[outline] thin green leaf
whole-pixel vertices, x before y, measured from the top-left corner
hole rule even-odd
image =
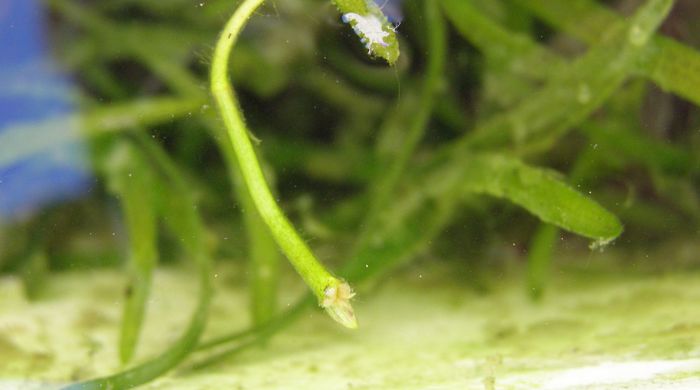
[[[163,151],[141,132],[139,140],[149,153],[155,156],[154,161],[169,162],[158,166],[164,175],[155,175],[152,186],[159,190],[158,213],[163,216],[166,224],[180,240],[182,244],[197,265],[200,281],[198,303],[188,326],[181,338],[159,356],[130,369],[117,374],[71,385],[65,390],[120,389],[132,388],[152,380],[162,375],[177,365],[195,349],[201,335],[205,329],[212,292],[211,267],[211,258],[205,242],[204,226],[198,214],[192,193],[184,180],[178,173],[174,164],[170,163]]]
[[[534,77],[539,79],[562,71],[566,65],[565,61],[554,53],[536,43],[527,35],[507,29],[478,10],[470,1],[456,0],[440,0],[446,16],[461,35],[491,59],[489,70],[494,66],[502,67],[519,75]]]
[[[653,37],[646,47],[636,70],[653,81],[661,87],[692,101],[700,105],[700,52],[670,38],[658,35]],[[618,15],[596,1],[588,0],[578,0],[563,2],[544,0],[515,0],[516,2],[529,9],[548,23],[571,34],[589,44],[594,44],[602,39],[604,35],[605,26],[622,20],[622,16]]]
[[[528,292],[533,299],[540,299],[543,293],[549,277],[553,254],[558,236],[559,230],[556,226],[548,224],[540,224],[532,238],[528,247],[527,266],[527,280]]]
[[[177,365],[195,348],[200,337],[205,328],[212,289],[210,277],[210,264],[205,261],[199,262],[200,286],[198,302],[193,316],[185,332],[180,339],[159,356],[137,366],[114,375],[69,385],[63,390],[82,390],[127,389],[135,387],[157,378]]]
[[[281,262],[281,257],[273,238],[263,221],[256,211],[254,202],[246,188],[235,154],[228,145],[228,134],[215,122],[208,119],[207,124],[218,147],[225,160],[230,181],[237,199],[241,206],[248,244],[250,297],[251,312],[254,325],[258,326],[269,322],[276,312],[279,275],[279,269]],[[274,185],[270,179],[271,187]]]
[[[607,100],[632,73],[645,52],[644,48],[647,40],[669,13],[673,0],[651,0],[638,10],[628,23],[622,21],[617,23],[605,34],[605,38],[569,67],[566,72],[552,78],[549,83],[539,91],[526,99],[515,109],[504,115],[499,115],[463,140],[461,146],[471,148],[491,148],[512,145],[517,147],[532,143],[542,143],[551,144],[556,137],[587,117]]]
[[[577,234],[603,242],[608,242],[621,234],[622,226],[617,218],[591,199],[582,195],[568,186],[553,172],[528,166],[518,160],[498,155],[480,155],[469,160],[469,166],[465,181],[465,190],[472,192],[483,193],[510,200],[524,208],[542,220]]]
[[[112,192],[121,202],[129,237],[129,278],[120,337],[120,356],[122,363],[127,363],[132,359],[141,330],[152,280],[152,275],[158,259],[156,218],[151,188],[153,177],[151,169],[145,162],[140,154],[128,142],[118,142],[112,151],[109,167],[109,187]]]
[[[398,149],[392,158],[391,162],[384,164],[384,170],[370,186],[370,206],[363,224],[364,229],[357,240],[357,246],[361,246],[366,239],[374,233],[376,223],[380,216],[381,212],[395,193],[396,188],[410,160],[424,136],[439,95],[446,57],[447,43],[447,36],[446,25],[439,8],[438,4],[432,1],[427,1],[423,4],[426,23],[425,28],[428,39],[427,52],[427,68],[419,98],[416,107],[406,106],[415,110],[408,113],[402,112],[402,105],[398,106],[395,113],[406,115],[410,118],[407,128],[396,128],[405,134],[402,141],[397,141],[396,137],[390,137],[393,144],[398,144]],[[393,123],[390,119],[384,131],[392,136],[391,128]]]

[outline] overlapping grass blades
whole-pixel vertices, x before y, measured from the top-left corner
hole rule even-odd
[[[113,170],[109,175],[111,190],[120,201],[127,225],[130,251],[129,256],[129,277],[120,338],[120,356],[122,363],[128,363],[133,356],[141,328],[152,281],[153,271],[157,264],[158,253],[155,202],[151,188],[153,181],[151,168],[133,148],[128,142],[117,143],[109,158],[113,161],[109,166]]]
[[[153,155],[155,161],[165,161],[165,164],[155,165],[161,169],[161,174],[152,176],[151,189],[155,189],[158,200],[156,209],[166,225],[180,241],[197,268],[200,282],[197,303],[188,326],[179,339],[170,346],[160,355],[117,374],[70,385],[65,389],[124,389],[134,387],[157,378],[177,365],[194,350],[206,325],[212,292],[212,260],[205,242],[204,227],[195,207],[195,202],[190,191],[177,170],[168,162],[168,158],[147,138],[140,137],[142,146]],[[131,352],[133,348],[130,338],[123,338],[124,351]],[[123,327],[130,328],[137,328],[136,320],[127,319]],[[136,161],[143,158],[136,154],[132,154]],[[145,172],[135,172],[134,175],[149,175]],[[123,357],[130,357],[126,353],[122,353]],[[128,334],[134,334],[130,329]]]
[[[441,154],[425,168],[421,174],[408,179],[400,189],[404,195],[383,212],[381,228],[373,232],[373,239],[361,245],[343,269],[342,275],[351,281],[360,281],[383,274],[423,250],[446,224],[465,193],[484,192],[506,198],[524,207],[544,220],[602,242],[610,241],[621,233],[622,227],[616,218],[593,201],[579,194],[547,172],[526,166],[519,161],[501,156],[475,154],[477,150],[501,150],[510,146],[523,153],[544,142],[547,146],[565,132],[585,120],[593,111],[601,106],[630,74],[640,51],[639,40],[629,41],[629,26],[643,26],[640,36],[649,37],[664,19],[673,1],[652,0],[643,7],[628,24],[617,23],[608,31],[609,40],[595,47],[560,74],[553,75],[549,84],[508,113],[500,114]],[[580,85],[588,86],[587,98],[583,102],[577,92]],[[529,124],[525,128],[516,125],[513,133],[513,124]],[[616,66],[608,67],[611,59]],[[240,350],[235,346],[229,353]]]
[[[654,34],[674,2],[666,0],[650,0],[630,18],[624,19],[595,1],[510,0],[557,28],[588,44],[587,52],[572,60],[484,13],[475,3],[458,0],[424,1],[416,3],[426,51],[424,71],[414,81],[407,70],[397,115],[402,120],[387,119],[375,138],[372,127],[384,119],[388,97],[373,92],[395,93],[394,74],[365,65],[329,70],[325,62],[312,63],[297,85],[336,109],[345,129],[342,142],[325,145],[283,137],[268,139],[254,153],[269,153],[270,164],[345,185],[363,186],[365,192],[324,210],[321,219],[335,221],[348,207],[354,216],[341,228],[354,231],[356,240],[339,274],[351,282],[359,283],[378,278],[427,250],[462,208],[480,194],[503,199],[523,208],[544,222],[530,244],[528,286],[538,295],[545,284],[559,228],[602,243],[616,238],[623,230],[618,218],[590,197],[577,192],[573,186],[581,177],[574,168],[568,179],[546,168],[537,168],[531,160],[552,148],[574,127],[589,139],[618,150],[621,157],[669,175],[681,175],[693,170],[694,155],[686,149],[661,143],[635,132],[628,122],[590,118],[629,81],[639,75],[696,103],[700,103],[700,54],[679,42]],[[74,65],[85,59],[124,57],[143,65],[166,86],[168,95],[92,109],[86,113],[26,126],[39,133],[43,127],[80,122],[91,136],[116,137],[129,157],[102,174],[114,180],[114,193],[121,197],[132,241],[135,269],[132,293],[127,299],[121,349],[124,362],[133,355],[154,263],[154,219],[161,218],[198,266],[201,285],[197,309],[184,335],[160,356],[110,377],[78,384],[71,388],[127,388],[152,380],[178,364],[199,345],[203,355],[212,347],[229,344],[233,353],[273,335],[312,306],[308,297],[287,312],[275,313],[277,253],[254,207],[255,200],[246,193],[228,138],[211,112],[202,108],[207,101],[203,78],[186,68],[185,61],[172,61],[189,48],[179,48],[171,42],[197,39],[199,30],[182,27],[152,44],[133,39],[154,26],[132,25],[130,32],[68,1],[50,0],[57,11],[95,36],[114,42],[114,47],[91,48],[90,39],[75,47]],[[137,131],[190,115],[198,119],[198,130],[207,129],[218,144],[237,200],[245,211],[242,223],[248,235],[253,321],[252,329],[201,343],[199,339],[205,323],[211,292],[210,279],[211,255],[204,238],[205,225],[195,208],[192,186],[166,153],[144,133],[122,138],[121,131]],[[475,129],[448,141],[422,144],[446,103],[449,77],[454,77],[445,65],[451,55],[443,16],[485,57],[484,111],[478,112]],[[0,134],[1,165],[36,150],[30,145],[12,148],[12,132]],[[105,64],[97,63],[87,74],[115,96],[129,96],[118,83],[99,73]],[[385,23],[392,44],[373,46],[374,54],[394,63],[399,52],[395,32]],[[374,2],[336,0],[340,12],[366,14]],[[217,20],[234,5],[219,1],[202,26]],[[354,78],[370,73],[378,79],[355,88],[342,77],[352,72]],[[156,200],[139,199],[138,194],[146,185],[142,179],[158,184]],[[159,2],[135,2],[128,0],[119,3],[167,12]],[[257,46],[240,51],[253,62],[266,59]],[[252,90],[272,92],[280,85]],[[129,171],[140,175],[129,183]],[[518,84],[497,83],[500,77]],[[177,21],[193,19],[188,15],[179,15]],[[207,357],[202,362],[218,360],[217,355]],[[335,62],[348,60],[343,52]],[[388,139],[394,149],[383,148]],[[271,61],[264,69],[276,69]],[[338,237],[331,228],[330,239]]]

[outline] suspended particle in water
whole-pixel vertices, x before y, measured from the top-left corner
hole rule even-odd
[[[579,103],[584,104],[586,104],[590,102],[592,97],[590,88],[589,88],[587,84],[581,84],[578,89],[578,93],[577,98]]]
[[[631,26],[628,34],[628,38],[630,43],[636,46],[641,46],[645,44],[648,37],[643,30],[638,24]]]

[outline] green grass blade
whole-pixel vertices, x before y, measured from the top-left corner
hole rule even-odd
[[[214,121],[208,121],[209,128],[215,133],[214,138],[226,162],[230,181],[233,187],[236,199],[240,202],[247,237],[249,264],[250,306],[254,325],[261,325],[270,321],[276,312],[280,263],[281,257],[273,238],[260,216],[256,212],[255,205],[247,189],[234,154],[228,146],[228,135]]]
[[[491,148],[511,145],[517,148],[532,142],[538,143],[551,142],[558,136],[575,124],[579,123],[604,103],[632,73],[645,52],[644,47],[649,37],[665,18],[673,2],[669,0],[651,0],[639,9],[629,22],[618,22],[605,34],[605,38],[569,67],[566,72],[553,78],[546,86],[526,99],[515,109],[503,115],[498,116],[473,133],[469,134],[462,142],[462,147],[473,148]]]
[[[583,236],[602,242],[608,242],[621,234],[622,226],[617,218],[591,199],[584,196],[571,188],[552,172],[543,169],[531,167],[518,160],[498,155],[480,155],[469,160],[469,166],[465,181],[465,190],[507,199],[529,211],[543,221]]]
[[[199,109],[204,101],[197,99],[180,99],[169,97],[145,99],[107,107],[95,108],[83,114],[78,113],[51,118],[37,123],[15,125],[7,128],[0,134],[0,167],[4,167],[34,154],[44,153],[48,149],[60,143],[76,141],[84,136],[95,137],[109,134],[138,126],[147,126],[167,122],[186,115]],[[32,142],[26,142],[27,138],[32,138]],[[69,129],[81,129],[73,132]]]
[[[662,88],[692,101],[696,104],[700,104],[700,52],[670,38],[659,35],[653,37],[645,49],[637,70],[653,81]],[[589,44],[594,44],[602,39],[605,26],[622,20],[622,16],[618,15],[598,2],[590,0],[578,0],[563,2],[556,2],[545,0],[514,0],[534,13],[553,26],[564,31]]]
[[[150,168],[134,148],[126,142],[118,142],[113,150],[108,170],[110,189],[120,200],[125,217],[129,240],[129,279],[121,329],[119,350],[122,363],[127,363],[132,359],[141,329],[152,280],[152,275],[158,259],[156,218],[151,188],[153,178]]]
[[[280,254],[266,226],[256,213],[251,198],[242,202],[245,213],[244,217],[249,250],[249,279],[251,295],[251,312],[254,324],[259,325],[269,322],[277,311],[277,297],[279,289],[278,283],[279,279],[281,260]],[[238,191],[237,199],[242,199],[243,195]],[[245,186],[240,186],[245,192]]]
[[[184,360],[196,347],[200,337],[205,328],[212,294],[212,270],[211,257],[205,242],[204,226],[196,209],[194,198],[188,185],[161,149],[142,133],[138,133],[140,142],[149,154],[154,156],[162,175],[155,175],[150,187],[158,190],[157,211],[163,218],[166,225],[175,234],[196,264],[200,280],[199,295],[196,307],[187,328],[179,340],[157,357],[117,374],[71,385],[66,390],[123,389],[132,388],[152,380],[162,375]]]
[[[527,264],[527,282],[528,292],[533,299],[537,300],[541,298],[548,280],[554,251],[559,233],[559,228],[550,224],[540,224],[532,238],[528,247]]]
[[[98,390],[111,389],[115,390],[132,388],[148,382],[162,375],[180,363],[196,346],[200,336],[204,330],[206,323],[212,290],[210,275],[211,271],[210,264],[206,261],[199,262],[200,288],[197,306],[187,329],[180,339],[159,356],[128,370],[110,376],[69,385],[63,390]]]
[[[489,66],[490,71],[494,67],[503,68],[520,75],[540,78],[561,72],[566,65],[565,61],[554,53],[536,43],[527,35],[514,31],[509,30],[479,11],[471,2],[460,0],[441,0],[440,2],[446,16],[461,35],[491,59]]]
[[[391,198],[411,158],[425,134],[439,94],[441,82],[443,77],[447,46],[447,35],[446,26],[437,3],[430,0],[424,2],[426,34],[428,38],[427,53],[427,68],[419,99],[415,108],[415,113],[408,113],[410,121],[407,129],[401,129],[405,134],[399,150],[393,160],[389,163],[370,189],[370,207],[363,225],[364,229],[357,241],[361,244],[369,236],[374,234],[375,226],[386,204]],[[397,143],[394,137],[391,143]]]

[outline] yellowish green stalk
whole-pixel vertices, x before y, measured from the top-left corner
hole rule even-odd
[[[268,186],[249,137],[248,130],[228,78],[228,70],[229,58],[240,33],[249,18],[262,4],[264,0],[245,0],[237,9],[226,25],[217,43],[214,53],[211,74],[211,89],[237,158],[246,186],[261,217],[268,227],[277,243],[316,297],[319,303],[332,318],[348,328],[357,328],[357,322],[350,301],[354,294],[348,284],[330,274],[316,258],[288,220],[275,200]]]
[[[415,114],[413,115],[411,124],[406,131],[405,139],[394,160],[386,167],[386,171],[380,175],[372,191],[370,208],[364,223],[364,229],[358,240],[357,247],[362,246],[375,229],[385,206],[393,194],[411,158],[424,136],[438,96],[440,92],[447,47],[447,36],[446,27],[437,3],[429,0],[424,2],[426,22],[426,34],[428,38],[427,56],[427,68]]]
[[[110,186],[121,202],[128,230],[130,251],[129,258],[129,268],[130,278],[127,290],[120,336],[120,358],[122,363],[128,363],[133,357],[142,327],[152,280],[153,271],[156,266],[158,257],[157,242],[156,214],[152,197],[149,189],[153,181],[151,170],[128,142],[118,143],[113,153],[111,180]]]

